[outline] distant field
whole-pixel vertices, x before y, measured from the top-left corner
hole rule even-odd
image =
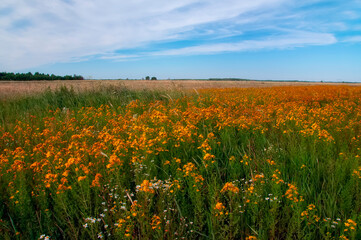
[[[257,87],[290,86],[326,85],[330,85],[332,83],[308,82],[299,82],[253,81],[218,81],[184,80],[159,80],[155,81],[135,80],[77,80],[75,81],[42,81],[20,82],[6,81],[8,82],[0,82],[0,98],[5,98],[9,97],[33,95],[44,91],[49,88],[53,90],[61,87],[62,86],[72,87],[75,91],[94,90],[105,87],[125,87],[132,90],[152,89],[159,90],[185,90],[211,88],[244,88]],[[360,82],[351,84],[345,83],[340,85],[354,86],[356,85],[361,86]]]

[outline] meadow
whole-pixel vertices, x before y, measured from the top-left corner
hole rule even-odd
[[[361,239],[361,103],[361,87],[327,85],[321,86],[283,86],[264,88],[250,88],[200,89],[188,92],[155,90],[131,90],[121,87],[112,87],[80,92],[64,87],[39,94],[0,101],[0,238],[7,239]]]
[[[17,97],[32,96],[35,94],[41,94],[45,91],[50,90],[54,91],[66,85],[66,87],[72,89],[76,92],[93,92],[101,89],[114,88],[118,89],[123,88],[140,91],[147,90],[151,90],[171,92],[178,91],[191,91],[201,89],[232,88],[255,88],[281,86],[298,86],[321,85],[329,85],[333,83],[309,82],[265,81],[255,81],[251,80],[243,81],[230,81],[224,80],[220,81],[206,80],[160,80],[156,81],[138,80],[69,80],[64,83],[64,81],[0,81],[0,100],[5,99],[5,100],[17,98]],[[339,83],[340,85],[351,86],[361,86],[361,83]]]

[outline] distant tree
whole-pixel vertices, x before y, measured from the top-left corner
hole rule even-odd
[[[147,76],[146,75],[145,80],[150,80],[150,78],[151,77]]]
[[[8,80],[17,81],[21,81],[48,80],[83,80],[84,78],[80,75],[78,75],[74,74],[73,76],[69,75],[63,76],[59,76],[52,74],[51,75],[37,72],[34,73],[34,76],[31,72],[25,73],[14,73],[0,72],[0,81]]]
[[[156,77],[152,77],[151,80],[157,80],[157,78]]]
[[[73,77],[74,80],[84,80],[84,78],[80,75],[78,75],[74,74]]]

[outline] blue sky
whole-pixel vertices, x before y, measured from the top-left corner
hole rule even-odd
[[[79,74],[96,79],[141,78],[148,75],[160,78],[205,78],[222,77],[285,80],[340,81],[361,81],[361,0],[303,0],[181,0],[177,1],[161,0],[134,0],[130,1],[108,0],[53,0],[49,1],[33,0],[3,0],[0,9],[0,71],[56,73],[60,75],[71,74]]]

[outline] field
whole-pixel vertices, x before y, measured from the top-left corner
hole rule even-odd
[[[0,99],[6,99],[21,96],[30,96],[41,93],[47,90],[55,90],[65,85],[77,92],[90,91],[112,87],[119,88],[123,87],[132,90],[148,90],[177,91],[186,91],[196,89],[223,88],[252,88],[280,86],[298,86],[321,85],[330,85],[330,83],[292,82],[262,81],[211,81],[189,80],[160,80],[156,81],[126,80],[82,80],[80,81],[33,81],[27,82],[7,81],[0,81]],[[345,84],[341,84],[339,85],[354,86],[361,86],[360,83],[349,83]]]
[[[157,83],[148,81],[129,87],[127,82],[87,87],[74,84],[72,90],[68,87],[35,89],[24,93],[16,89],[3,94],[0,103],[0,203],[0,239],[246,239],[361,239],[361,101],[361,88],[355,85],[310,84],[231,82],[242,86],[226,85],[215,82],[200,83],[169,82]],[[144,89],[146,84],[152,84],[152,91]]]

